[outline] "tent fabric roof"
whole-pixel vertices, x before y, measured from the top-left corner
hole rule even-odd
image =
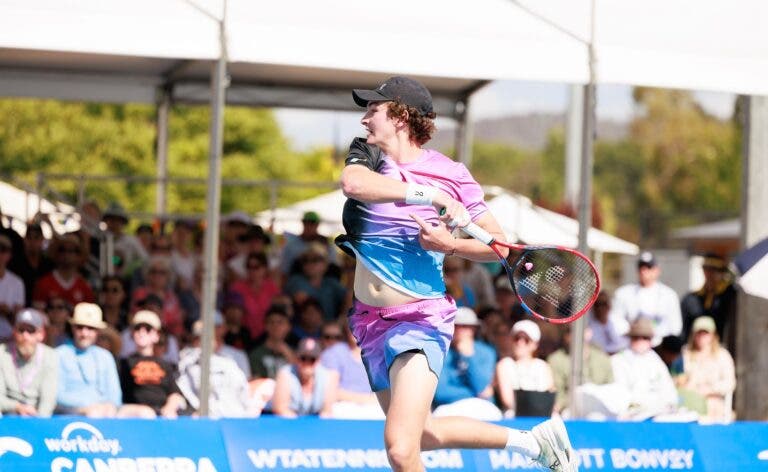
[[[739,239],[741,230],[741,223],[739,219],[729,219],[720,221],[687,227],[677,229],[672,232],[672,237],[676,239],[688,239],[692,240],[703,239],[711,240],[728,239]]]
[[[487,201],[489,207],[501,225],[507,237],[511,240],[533,245],[559,245],[574,248],[578,247],[578,221],[534,205],[525,196],[503,193]],[[316,211],[321,217],[321,225],[319,229],[322,234],[333,235],[343,233],[344,229],[341,221],[342,209],[346,199],[340,189],[273,211],[266,210],[257,214],[255,221],[264,227],[271,227],[275,233],[287,232],[297,234],[302,231],[301,217],[305,211]],[[635,255],[639,252],[638,246],[597,229],[591,228],[588,235],[589,248],[599,252]]]
[[[10,220],[10,226],[20,234],[26,234],[26,223],[39,212],[48,215],[50,222],[57,234],[75,231],[80,228],[79,217],[74,207],[60,202],[53,202],[47,199],[41,199],[36,193],[23,190],[5,182],[0,182],[0,197],[2,216]],[[51,238],[53,235],[47,225],[41,225],[46,238]]]
[[[227,43],[230,103],[310,108],[353,109],[349,88],[376,84],[388,75],[407,74],[424,81],[437,98],[438,114],[455,115],[454,102],[489,81],[504,79],[584,84],[588,79],[589,0],[419,0],[392,0],[372,18],[371,10],[352,0],[285,0],[264,4],[247,0],[228,0]],[[0,0],[0,95],[107,101],[154,102],[157,87],[172,82],[174,99],[183,103],[208,101],[210,70],[219,53],[217,16],[223,0],[133,0]],[[768,3],[760,0],[715,0],[703,3],[698,0],[648,0],[643,2],[596,0],[595,42],[597,82],[684,88],[768,95],[768,31],[760,22],[768,16]]]

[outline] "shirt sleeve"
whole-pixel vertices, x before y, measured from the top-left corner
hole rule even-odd
[[[373,171],[378,171],[383,162],[381,150],[375,146],[367,144],[363,138],[354,138],[351,144],[347,158],[345,160],[345,165],[362,165]]]
[[[107,401],[117,406],[122,406],[122,392],[116,364],[112,355],[107,352],[102,352],[100,356],[102,358],[99,362],[103,367],[101,371],[104,384],[103,383],[104,390],[102,393],[102,400]]]
[[[52,350],[47,353],[41,374],[42,375],[41,390],[37,408],[39,417],[50,417],[55,409],[59,377],[58,358],[58,353]]]

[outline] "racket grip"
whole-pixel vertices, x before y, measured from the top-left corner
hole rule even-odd
[[[470,223],[466,226],[459,228],[464,232],[470,236],[488,245],[494,241],[494,237],[484,229],[474,223]]]

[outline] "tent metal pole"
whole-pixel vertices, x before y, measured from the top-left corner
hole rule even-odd
[[[579,222],[578,245],[579,252],[589,255],[588,236],[592,218],[591,206],[592,198],[593,146],[595,134],[596,90],[596,81],[595,72],[596,61],[594,45],[595,31],[595,0],[591,0],[591,23],[590,40],[588,46],[589,68],[589,83],[584,86],[583,110],[581,144],[582,146],[579,193],[578,218]],[[584,358],[584,339],[585,317],[581,317],[571,324],[571,339],[570,343],[571,373],[569,384],[569,403],[571,411],[571,417],[577,418],[583,416],[576,401],[576,390],[582,383],[582,374]]]
[[[580,175],[582,144],[581,140],[583,131],[583,127],[582,123],[584,111],[584,92],[582,84],[573,84],[569,85],[570,97],[567,113],[566,124],[565,161],[565,198],[572,210],[578,208],[579,195]]]
[[[203,288],[201,314],[203,325],[201,340],[201,366],[200,415],[204,417],[209,415],[210,377],[210,363],[214,345],[214,317],[218,271],[219,228],[221,192],[221,163],[223,148],[223,136],[225,93],[228,82],[226,74],[227,59],[226,50],[226,33],[225,29],[227,0],[224,0],[224,13],[219,21],[219,36],[221,51],[220,56],[212,70],[212,86],[209,154],[209,168],[207,198],[208,205],[207,209],[204,258]]]
[[[456,157],[458,161],[469,167],[472,160],[472,152],[473,136],[474,132],[471,113],[471,95],[467,94],[462,100],[457,103],[457,110],[459,113],[457,119],[456,142]]]
[[[168,126],[170,103],[170,92],[166,86],[159,88],[158,97],[156,127],[157,138],[156,143],[157,167],[156,172],[157,176],[155,212],[162,217],[166,214],[167,209],[168,155]]]

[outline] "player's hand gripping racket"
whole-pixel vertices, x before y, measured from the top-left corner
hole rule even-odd
[[[558,324],[568,323],[578,318],[588,311],[597,297],[600,289],[600,280],[593,263],[581,253],[572,249],[558,246],[530,246],[500,242],[482,228],[472,222],[461,228],[465,233],[486,244],[496,253],[507,274],[517,298],[528,312],[545,321]],[[511,249],[507,258],[503,257],[500,247],[505,247]]]

